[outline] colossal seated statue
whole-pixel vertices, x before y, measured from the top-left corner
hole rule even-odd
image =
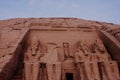
[[[92,62],[91,59],[92,59],[92,55],[89,49],[87,48],[90,48],[86,45],[86,41],[80,41],[78,49],[76,53],[75,54],[75,61],[77,64],[77,68],[78,66],[80,76],[80,80],[100,80],[99,71],[98,70],[98,66],[96,62]]]
[[[56,45],[58,44],[53,43],[49,43],[48,46],[48,51],[45,55],[41,60],[43,63],[46,63],[47,68],[48,80],[61,80],[61,64],[59,56],[60,52],[59,54],[60,47],[58,46]]]
[[[90,55],[88,51],[88,49],[86,45],[85,46],[85,42],[81,41],[80,43],[79,41],[79,46],[76,53],[75,54],[75,60],[76,64],[78,62],[90,61],[91,56]]]
[[[35,36],[31,41],[30,45],[29,45],[27,50],[25,54],[24,60],[25,74],[25,80],[38,80],[39,72],[39,64],[40,66],[39,62],[40,58],[44,55],[41,53],[41,49],[39,41]]]
[[[118,73],[114,73],[114,74],[118,75],[116,74],[119,74],[118,71],[114,71],[114,70],[118,69],[117,64],[114,60],[113,62],[110,56],[107,52],[102,42],[98,39],[96,39],[92,45],[92,52],[94,55],[93,56],[95,61],[99,62],[99,65],[100,71],[102,75],[101,75],[103,80],[115,80],[119,79],[119,76],[115,77],[114,75],[113,77],[113,73],[113,72],[117,72]],[[114,69],[115,67],[116,69]],[[112,66],[113,65],[115,66]]]

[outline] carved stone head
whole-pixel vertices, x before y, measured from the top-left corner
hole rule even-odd
[[[97,44],[98,48],[98,50],[104,54],[105,50],[105,48],[102,42],[98,39],[96,39],[95,42]]]

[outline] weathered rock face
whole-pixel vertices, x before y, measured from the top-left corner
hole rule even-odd
[[[109,23],[86,20],[85,20],[74,18],[22,18],[18,18],[16,19],[12,19],[0,21],[0,80],[119,80],[120,78],[119,74],[120,64],[120,25]]]

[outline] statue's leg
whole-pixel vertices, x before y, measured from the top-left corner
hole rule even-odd
[[[78,75],[79,80],[85,80],[85,76],[84,63],[82,62],[78,63],[77,63]]]
[[[94,80],[93,75],[92,77],[93,74],[91,73],[93,73],[91,69],[92,67],[90,63],[91,62],[84,62],[85,71],[87,76],[88,80]]]
[[[76,63],[76,68],[77,66],[76,70],[77,68],[76,72],[77,70],[77,75],[78,79],[82,80],[79,78],[81,78],[80,75],[80,64],[78,63]]]
[[[107,72],[106,74],[105,69],[103,63],[104,62],[99,62],[99,69],[101,80],[108,80],[107,75],[106,76]]]
[[[45,72],[44,80],[48,80],[47,77],[48,79],[47,72],[47,68],[45,63],[44,68],[44,74]]]
[[[53,80],[53,64],[47,64],[47,66],[46,64],[47,68],[48,80]]]
[[[33,63],[33,68],[32,66],[33,70],[32,74],[33,76],[33,80],[38,80],[39,74],[39,68],[40,64],[38,63]]]
[[[117,80],[120,79],[119,72],[119,70],[118,65],[116,61],[111,61],[110,63],[112,70],[113,77]]]
[[[112,74],[111,65],[110,67],[110,62],[103,62],[104,68],[105,68],[105,72],[108,78],[108,80],[114,80]]]
[[[92,68],[94,75],[94,80],[101,80],[100,77],[100,73],[99,75],[100,71],[99,73],[98,63],[96,62],[92,62]]]
[[[32,70],[31,65],[33,64],[29,63],[26,62],[24,65],[25,69],[25,80],[32,80],[32,75],[31,77],[32,73],[31,75],[31,68]]]
[[[61,80],[61,64],[59,63],[57,64],[55,64],[55,80]]]

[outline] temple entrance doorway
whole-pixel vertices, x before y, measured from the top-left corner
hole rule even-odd
[[[73,80],[73,73],[66,73],[66,80]]]

